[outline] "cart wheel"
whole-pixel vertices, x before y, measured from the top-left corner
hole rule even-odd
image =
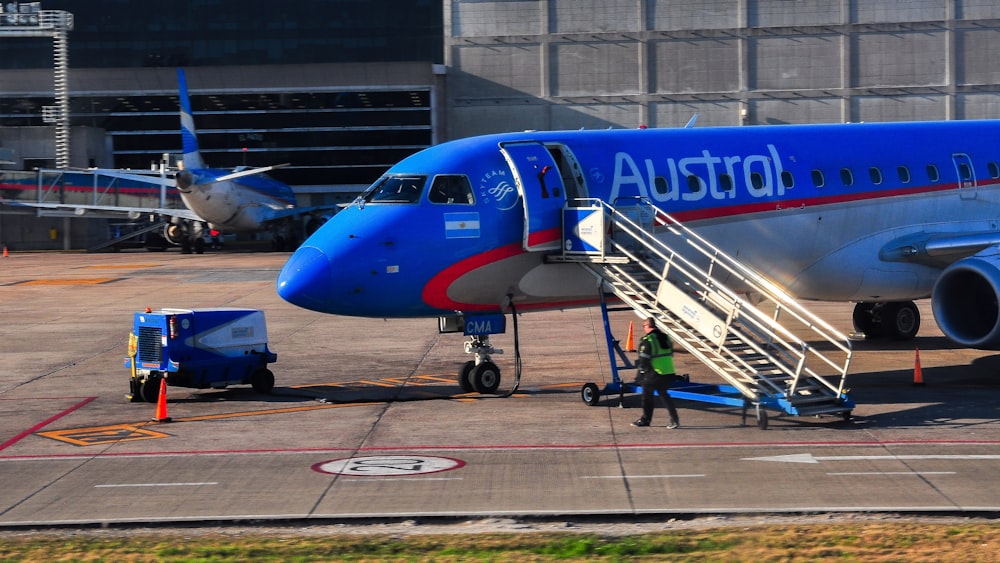
[[[483,394],[494,394],[500,385],[500,375],[499,368],[493,363],[488,361],[475,366],[471,372],[470,379],[477,392]]]
[[[253,373],[251,380],[251,385],[254,391],[263,394],[270,394],[274,387],[275,380],[272,372],[266,368],[260,368]]]
[[[592,383],[587,383],[582,387],[581,396],[584,403],[589,406],[596,406],[600,401],[601,395],[600,390],[596,384]]]
[[[852,420],[852,411],[844,411],[842,414],[842,418],[843,422],[851,422]]]
[[[768,426],[768,417],[767,410],[763,408],[759,404],[756,406],[757,426],[762,430],[766,430]]]
[[[157,403],[159,397],[160,385],[160,378],[149,377],[142,382],[139,389],[142,399],[149,403]]]
[[[470,360],[463,364],[458,373],[457,379],[461,389],[462,389],[463,393],[469,393],[474,391],[475,389],[470,379],[471,372],[475,367],[475,361]]]

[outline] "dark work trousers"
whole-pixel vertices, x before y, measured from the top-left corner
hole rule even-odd
[[[677,411],[673,402],[667,391],[670,384],[676,376],[670,375],[662,375],[654,373],[647,373],[642,375],[642,397],[641,402],[643,413],[643,419],[651,422],[654,408],[654,390],[662,398],[669,413],[671,422],[675,423],[679,423]]]

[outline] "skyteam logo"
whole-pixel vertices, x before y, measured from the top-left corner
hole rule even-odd
[[[507,177],[508,173],[506,170],[493,170],[483,175],[479,183],[479,189],[480,195],[485,203],[492,203],[498,210],[505,211],[514,207],[520,199],[520,194],[516,188]]]

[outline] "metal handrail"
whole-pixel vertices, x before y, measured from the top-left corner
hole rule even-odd
[[[807,376],[839,395],[843,393],[844,385],[852,354],[851,344],[847,337],[805,308],[770,280],[734,259],[659,209],[646,198],[633,198],[631,204],[639,216],[652,217],[652,224],[648,229],[618,208],[596,198],[576,199],[576,206],[599,207],[611,223],[612,234],[601,250],[601,259],[606,260],[610,251],[627,257],[660,282],[682,285],[716,310],[723,309],[726,334],[737,334],[740,340],[760,354],[773,360],[772,364],[792,380],[786,394],[794,395],[802,374]],[[781,318],[830,346],[843,355],[841,359],[835,359],[797,336],[780,322]],[[755,306],[717,281],[716,276],[729,275],[763,300]],[[666,231],[677,237],[708,263],[706,268],[671,247],[658,235]],[[807,358],[816,358],[838,374],[840,381],[835,387],[807,365]],[[754,370],[736,354],[726,348],[722,337],[716,353],[750,371]],[[614,239],[621,233],[640,244],[634,250]],[[760,309],[760,304],[769,301],[775,306],[770,316]],[[748,329],[736,331],[732,325],[736,320]],[[757,343],[751,338],[750,331],[763,340]]]

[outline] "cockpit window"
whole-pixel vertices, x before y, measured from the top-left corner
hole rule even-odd
[[[377,203],[415,203],[419,198],[427,179],[426,176],[385,176],[368,189],[362,197],[363,201]]]
[[[474,197],[470,182],[466,176],[450,175],[439,175],[434,179],[429,196],[429,201],[433,203],[448,204],[470,204],[474,203]]]

